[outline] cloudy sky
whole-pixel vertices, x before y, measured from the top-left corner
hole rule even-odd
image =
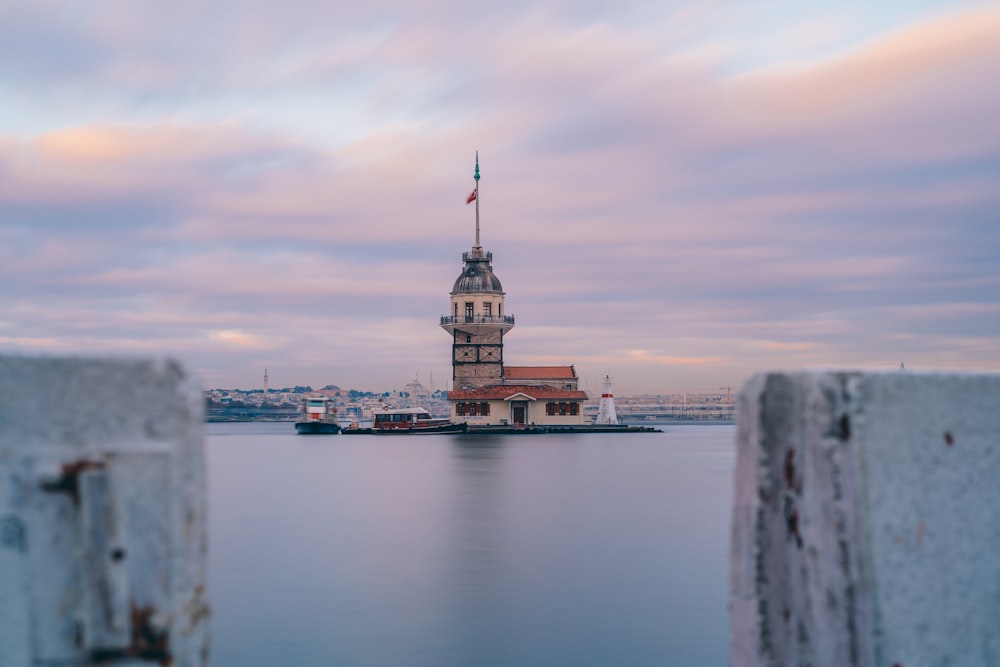
[[[100,1],[0,0],[0,354],[174,355],[211,387],[259,387],[266,367],[272,387],[331,384],[369,390],[400,388],[415,377],[440,389],[451,385],[450,339],[438,324],[474,236],[474,206],[465,204],[480,151],[482,236],[518,324],[506,337],[505,361],[516,365],[573,363],[589,391],[609,371],[620,395],[654,391],[712,391],[741,384],[755,370],[810,367],[1000,370],[1000,4],[921,0],[824,2],[624,0],[389,0],[370,3],[340,0]]]

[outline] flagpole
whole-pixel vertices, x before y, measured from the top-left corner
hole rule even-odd
[[[476,162],[474,178],[475,180],[475,194],[476,216],[476,226],[475,247],[480,248],[480,226],[479,203],[479,181],[480,177],[478,159],[478,149],[476,152]]]

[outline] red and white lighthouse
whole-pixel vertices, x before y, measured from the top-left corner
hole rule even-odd
[[[618,424],[613,395],[611,389],[611,380],[609,375],[606,375],[603,382],[603,387],[599,407],[598,415],[594,424],[601,424],[614,425]]]

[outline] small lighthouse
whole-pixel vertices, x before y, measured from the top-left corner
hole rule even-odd
[[[614,400],[611,388],[611,380],[609,375],[606,375],[603,381],[603,387],[599,407],[598,415],[594,424],[618,425],[618,420],[614,404]]]

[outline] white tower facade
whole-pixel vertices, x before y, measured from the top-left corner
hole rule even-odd
[[[612,386],[610,376],[606,375],[603,381],[603,385],[598,414],[594,424],[618,425],[618,420],[611,388]]]

